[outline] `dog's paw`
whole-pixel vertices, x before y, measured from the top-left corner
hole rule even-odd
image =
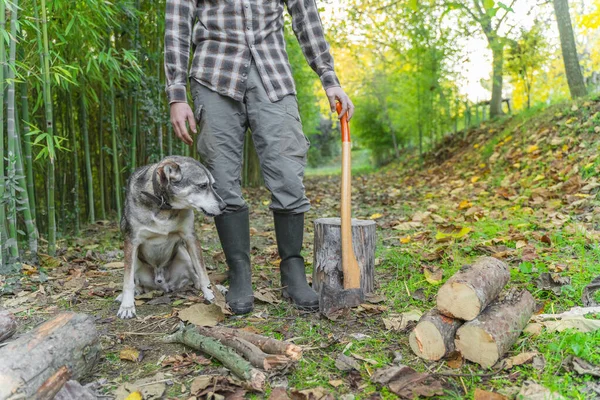
[[[136,315],[135,305],[133,305],[133,304],[129,306],[122,304],[121,305],[117,314],[119,318],[124,319],[129,319],[135,317]]]
[[[206,303],[211,304],[214,302],[215,298],[215,296],[213,292],[210,288],[204,288],[202,289],[205,302]]]

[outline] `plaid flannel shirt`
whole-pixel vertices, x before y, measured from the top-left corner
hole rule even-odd
[[[241,102],[245,94],[248,71],[253,60],[256,64],[266,91],[271,101],[276,101],[288,94],[296,93],[291,69],[285,48],[283,11],[285,2],[292,19],[292,28],[299,42],[304,55],[310,66],[318,75],[324,88],[340,86],[334,70],[333,61],[323,30],[315,0],[166,0],[165,51],[165,68],[167,84],[166,90],[169,102],[187,102],[186,87],[189,78],[193,78],[210,89]],[[194,51],[191,68],[188,75],[190,47],[192,42]]]

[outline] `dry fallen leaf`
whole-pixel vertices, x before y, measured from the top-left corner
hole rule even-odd
[[[515,356],[509,357],[502,361],[504,369],[509,369],[513,367],[531,362],[538,353],[536,352],[525,352],[519,354]]]
[[[218,323],[223,321],[225,318],[220,306],[216,304],[196,304],[188,308],[182,310],[178,312],[178,316],[182,321],[186,321],[199,326],[216,326]]]
[[[508,398],[498,393],[485,391],[478,388],[475,391],[474,396],[474,400],[508,400]]]
[[[128,395],[125,399],[126,400],[143,400],[143,398],[140,392],[138,391],[136,391]]]
[[[425,266],[424,269],[424,275],[427,282],[433,285],[438,285],[442,282],[443,274],[443,269],[437,266]]]
[[[403,365],[381,368],[374,372],[371,378],[373,382],[388,386],[391,391],[403,398],[412,399],[418,398],[419,396],[430,397],[444,394],[444,390],[441,382],[430,375],[425,373],[419,373],[407,366]]]
[[[419,310],[411,310],[396,316],[390,316],[387,318],[382,318],[384,325],[387,330],[404,331],[409,327],[410,322],[417,322],[421,317],[423,313]]]
[[[121,350],[119,356],[121,360],[127,360],[135,362],[139,362],[142,361],[143,357],[143,352],[140,351],[134,348],[126,348],[122,350]]]
[[[271,304],[275,305],[281,303],[281,300],[275,296],[273,292],[269,290],[262,288],[264,289],[259,289],[254,292],[254,298],[262,302]]]

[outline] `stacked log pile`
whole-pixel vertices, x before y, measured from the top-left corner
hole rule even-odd
[[[464,358],[485,367],[493,366],[510,348],[515,342],[527,324],[535,309],[535,302],[531,294],[526,290],[510,292],[500,295],[511,277],[509,267],[503,262],[492,257],[484,257],[479,259],[472,265],[464,267],[451,277],[438,291],[436,302],[436,308],[424,314],[410,335],[409,342],[414,353],[422,358],[433,361],[439,360],[458,350]]]

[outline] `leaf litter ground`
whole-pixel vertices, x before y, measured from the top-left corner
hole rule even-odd
[[[544,329],[522,335],[499,367],[484,370],[455,356],[442,362],[425,362],[410,353],[407,334],[420,314],[433,306],[438,286],[462,266],[482,255],[493,255],[511,265],[511,286],[528,288],[537,300],[539,313],[559,313],[580,305],[584,287],[600,274],[600,210],[597,199],[600,167],[598,134],[600,102],[588,100],[573,104],[552,107],[537,115],[508,119],[450,137],[428,154],[422,164],[412,156],[373,173],[353,177],[353,217],[378,220],[376,293],[361,307],[331,320],[298,311],[281,299],[276,245],[266,189],[247,189],[245,194],[251,206],[253,280],[257,296],[256,311],[245,317],[227,317],[225,324],[288,340],[305,347],[305,358],[284,376],[272,377],[273,398],[284,398],[285,389],[294,398],[322,398],[345,395],[375,399],[432,395],[438,398],[513,398],[517,393],[586,398],[597,396],[600,330],[549,332]],[[190,398],[194,379],[200,375],[226,375],[226,371],[216,363],[180,345],[160,343],[159,337],[172,331],[179,323],[178,312],[202,303],[203,298],[192,290],[174,294],[151,293],[137,298],[137,319],[123,321],[115,317],[118,306],[114,301],[122,286],[122,242],[115,224],[105,222],[89,226],[81,237],[62,240],[58,258],[43,257],[41,267],[25,266],[25,276],[17,282],[7,281],[13,293],[1,298],[1,305],[18,313],[21,334],[61,310],[85,312],[96,316],[104,354],[90,381],[96,381],[102,392],[110,394],[139,379],[161,383],[167,398]],[[304,252],[309,268],[312,263],[312,223],[315,218],[338,216],[339,177],[307,177],[305,182],[313,209],[308,213]],[[225,261],[211,220],[199,217],[197,227],[213,283],[224,284]]]

